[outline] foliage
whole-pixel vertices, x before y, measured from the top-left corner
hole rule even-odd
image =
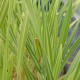
[[[45,11],[44,6],[45,8],[45,4],[47,8],[48,5],[46,5],[48,1],[49,0],[42,0],[42,2],[40,5],[40,0],[38,0],[38,6],[36,6],[36,0],[0,0],[0,80],[13,80],[15,78],[18,80],[79,80],[80,74],[80,51],[79,51],[70,67],[68,71],[65,75],[60,75],[64,67],[68,60],[75,51],[80,44],[80,37],[76,40],[74,44],[70,47],[70,45],[75,35],[78,28],[79,22],[80,24],[80,19],[75,20],[72,24],[71,21],[71,19],[73,16],[77,8],[80,1],[80,0],[75,0],[73,3],[72,0],[68,0],[68,2],[64,5],[60,5],[61,1],[62,0],[53,0],[51,5],[49,7],[49,11]],[[74,26],[73,30],[67,41],[69,29],[74,25]]]

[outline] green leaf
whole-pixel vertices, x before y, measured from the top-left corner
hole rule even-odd
[[[67,36],[69,28],[70,21],[71,17],[72,9],[72,1],[70,1],[72,0],[68,1],[68,6],[67,4],[68,7],[65,18],[64,19],[61,31],[60,38],[60,44],[61,42],[63,47],[64,46]]]
[[[8,11],[8,7],[9,3],[8,0],[3,0],[2,3],[1,7],[0,8],[0,26],[2,22],[3,22],[6,15]]]
[[[17,56],[17,79],[19,79],[20,67],[22,63],[23,58],[22,60],[24,53],[24,48],[26,41],[26,36],[28,27],[26,26],[27,22],[27,20],[28,14],[25,14],[25,15],[22,22],[21,23],[21,30],[18,40],[19,38],[18,43]]]
[[[75,35],[77,31],[79,26],[80,20],[78,20],[75,26],[74,27],[74,28],[69,38],[67,43],[64,48],[63,53],[63,58],[65,54],[66,55],[67,52],[66,52],[68,49]]]
[[[71,80],[72,79],[73,80],[77,69],[80,62],[80,57],[79,59],[80,55],[80,51],[79,51],[76,56],[74,60],[73,61],[73,62],[70,67],[64,79],[65,80]]]
[[[60,72],[60,68],[62,59],[62,44],[59,49],[59,51],[57,55],[55,63],[53,73],[54,71],[54,79],[57,80],[59,76]]]
[[[67,61],[72,55],[73,53],[77,48],[80,44],[80,36],[73,45],[69,51],[64,58],[64,59],[61,66],[61,71],[65,65]]]

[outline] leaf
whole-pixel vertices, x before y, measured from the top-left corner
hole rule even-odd
[[[71,17],[71,12],[72,14],[71,10],[72,12],[72,1],[71,0],[67,2],[69,3],[68,6],[68,7],[65,18],[64,17],[64,21],[62,27],[60,37],[60,44],[61,42],[63,47],[64,46],[67,36],[69,28],[69,25]]]
[[[57,80],[59,76],[60,72],[60,68],[62,59],[62,44],[59,49],[59,51],[57,55],[55,63],[53,73],[54,71],[54,79]]]
[[[76,49],[80,44],[80,36],[73,45],[69,51],[66,55],[63,61],[61,66],[61,70],[62,70],[67,61],[71,56]]]
[[[28,80],[35,80],[31,72],[28,67],[30,67],[26,64],[25,60],[26,61],[25,57],[24,56],[23,62],[23,66],[25,74],[26,75]]]
[[[64,56],[67,52],[66,52],[68,49],[75,35],[77,31],[79,26],[80,20],[78,20],[75,26],[74,27],[74,28],[69,38],[67,43],[64,48],[63,53],[63,58]]]
[[[44,52],[43,54],[43,58],[44,62],[43,62],[45,66],[43,67],[46,68],[46,72],[47,74],[46,78],[49,80],[54,80],[54,79],[51,67],[50,66],[50,65],[46,56]]]
[[[76,56],[74,60],[73,61],[73,62],[70,67],[64,79],[65,80],[71,80],[72,79],[73,80],[74,78],[74,76],[78,67],[80,60],[79,56],[80,58],[80,51],[79,51]]]
[[[24,53],[23,55],[24,51],[24,47],[26,42],[26,35],[28,27],[26,26],[27,22],[28,15],[27,13],[24,17],[24,18],[21,24],[21,31],[19,37],[18,43],[17,56],[17,79],[19,79],[20,67],[22,63],[23,58],[22,60]]]
[[[2,4],[0,8],[0,26],[3,21],[7,13],[8,9],[8,0],[3,0]]]
[[[29,37],[28,40],[26,43],[26,47],[30,55],[36,66],[36,67],[41,74],[41,67],[36,57],[35,53],[36,53],[34,49],[34,46],[32,49],[31,39]]]

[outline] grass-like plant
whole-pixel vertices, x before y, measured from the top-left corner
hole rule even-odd
[[[37,1],[36,3],[37,0],[0,0],[0,80],[79,80],[80,78],[80,50],[77,54],[67,73],[65,75],[61,75],[61,73],[64,67],[68,60],[75,51],[80,44],[80,37],[76,40],[74,44],[70,47],[70,45],[75,35],[78,28],[79,22],[80,24],[80,20],[79,18],[73,22],[71,24],[71,19],[73,16],[77,8],[80,1],[80,0],[75,0],[73,3],[72,0],[68,0],[66,4],[65,5],[61,5],[61,0],[53,0],[51,4],[51,5],[46,5],[49,0],[41,0],[42,1],[40,5],[40,0],[39,0],[38,1],[38,5],[36,5]],[[72,32],[70,36],[68,38],[68,33],[70,29],[74,24],[74,27]],[[46,6],[46,10],[49,6],[49,10],[47,11],[46,12],[44,8]]]

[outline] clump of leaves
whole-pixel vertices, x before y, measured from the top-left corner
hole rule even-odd
[[[14,78],[18,80],[79,80],[80,72],[80,67],[79,69],[80,63],[80,51],[79,51],[69,69],[68,72],[60,77],[60,75],[64,67],[68,60],[75,51],[80,44],[80,37],[78,38],[72,46],[73,47],[69,48],[72,41],[75,35],[78,28],[79,22],[80,24],[80,20],[79,18],[73,22],[71,24],[71,19],[73,16],[77,8],[80,1],[80,0],[75,0],[73,3],[72,0],[68,0],[66,4],[61,6],[61,0],[53,0],[51,5],[47,5],[48,0],[41,0],[42,1],[40,4],[40,0],[39,0],[38,1],[38,5],[36,5],[37,1],[35,0],[1,0],[0,9],[0,79],[3,80],[13,80]],[[71,34],[67,41],[68,33],[68,32],[73,25],[75,25]],[[47,11],[46,12],[44,8],[46,4],[46,8],[49,6],[49,10]]]

